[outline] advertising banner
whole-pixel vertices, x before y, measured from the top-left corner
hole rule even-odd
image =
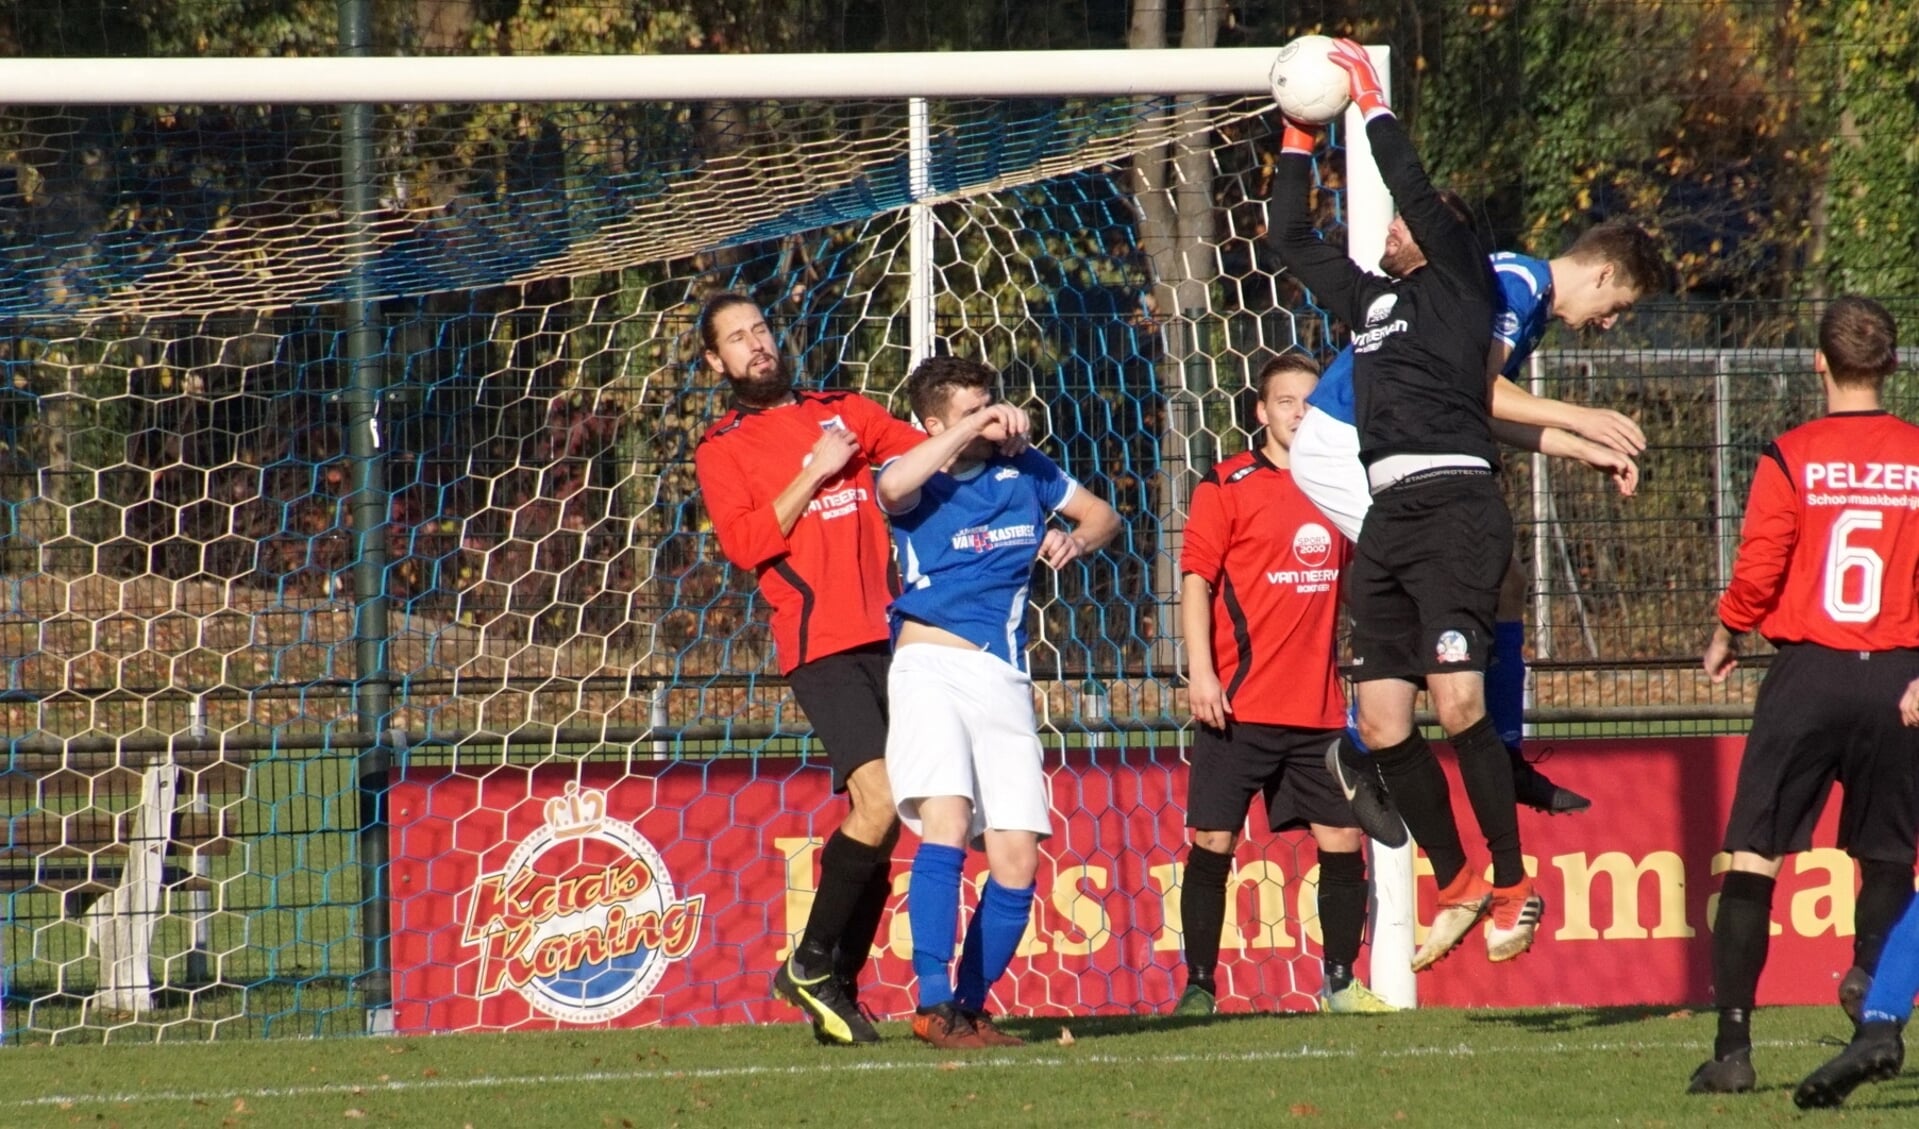
[[[768,757],[449,770],[410,768],[395,776],[391,799],[396,1021],[401,1031],[435,1031],[795,1020],[798,1012],[771,999],[771,976],[804,923],[816,885],[819,849],[845,811],[822,765]],[[1717,851],[1742,743],[1737,737],[1564,742],[1547,749],[1546,772],[1595,800],[1590,813],[1556,817],[1521,813],[1526,856],[1547,906],[1536,949],[1514,962],[1492,966],[1477,934],[1418,982],[1421,1006],[1696,1005],[1710,1000],[1710,920],[1722,861]],[[1048,754],[1056,833],[1044,843],[1033,926],[993,1005],[1013,1016],[1166,1011],[1181,989],[1178,885],[1184,848],[1185,763],[1179,750],[1112,749]],[[1223,1010],[1310,1010],[1319,982],[1315,849],[1303,831],[1274,836],[1255,824],[1238,852],[1220,966]],[[1780,879],[1762,1003],[1829,1003],[1849,962],[1855,867],[1832,844],[1837,804],[1821,820],[1814,851],[1788,861]],[[896,853],[895,899],[881,928],[861,1001],[884,1017],[911,1010],[910,929],[904,895],[915,840],[905,835]],[[1455,789],[1455,807],[1476,866],[1487,861],[1449,756],[1442,756]],[[1419,916],[1430,917],[1435,886],[1420,857]],[[973,890],[984,880],[985,858],[974,852],[966,872]]]

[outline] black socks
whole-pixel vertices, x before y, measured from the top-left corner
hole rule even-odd
[[[1189,849],[1180,892],[1183,944],[1188,972],[1188,984],[1215,993],[1215,974],[1225,913],[1226,884],[1233,860],[1232,855],[1208,850],[1194,844]]]
[[[1372,751],[1374,759],[1411,836],[1426,853],[1433,866],[1436,880],[1443,889],[1463,869],[1466,859],[1452,811],[1449,785],[1426,739],[1416,731],[1406,741]]]
[[[863,965],[885,905],[884,894],[874,907],[872,889],[886,885],[890,869],[891,846],[868,846],[837,830],[822,847],[820,883],[793,963],[805,979],[835,970],[835,950],[844,949],[857,956],[856,970]],[[864,936],[856,935],[852,927],[857,920],[867,931]]]
[[[1493,886],[1504,888],[1518,885],[1526,876],[1520,845],[1513,771],[1510,757],[1489,716],[1450,738],[1458,758],[1465,790],[1488,847],[1493,863]]]
[[[1756,985],[1766,961],[1770,937],[1770,910],[1775,884],[1774,878],[1740,871],[1728,871],[1724,878],[1714,929],[1713,956],[1714,988],[1719,1017],[1714,1053],[1716,1059],[1751,1045],[1750,1018],[1756,994]]]

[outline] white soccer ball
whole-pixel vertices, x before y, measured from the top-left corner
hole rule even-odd
[[[1280,48],[1270,75],[1274,97],[1281,111],[1290,118],[1306,124],[1325,124],[1338,116],[1350,102],[1350,84],[1347,72],[1331,61],[1330,54],[1334,46],[1334,40],[1321,34],[1297,37]]]

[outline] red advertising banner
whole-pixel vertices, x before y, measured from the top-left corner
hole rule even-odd
[[[816,884],[818,850],[843,813],[822,765],[746,759],[488,769],[484,774],[412,768],[396,775],[391,795],[396,1025],[408,1032],[795,1020],[797,1013],[770,998],[772,973],[804,922]],[[1418,981],[1422,1006],[1701,1004],[1710,998],[1710,931],[1717,849],[1742,744],[1739,738],[1565,742],[1552,751],[1549,773],[1595,799],[1591,813],[1569,817],[1521,816],[1527,857],[1548,907],[1536,949],[1515,963],[1490,966],[1478,936]],[[1186,766],[1177,749],[1071,752],[1051,765],[1056,834],[1045,842],[1033,926],[994,1003],[1014,1015],[1150,1012],[1169,1008],[1181,985],[1178,904]],[[1225,1010],[1311,1009],[1319,981],[1314,849],[1304,833],[1273,837],[1257,826],[1239,851],[1222,953],[1220,1002]],[[1824,848],[1790,860],[1781,875],[1763,1003],[1828,1003],[1849,960],[1855,868],[1842,853]],[[910,929],[903,897],[915,842],[907,835],[896,852],[895,901],[882,927],[862,1001],[884,1016],[910,1011]],[[1434,887],[1419,858],[1421,919],[1430,916]],[[1466,842],[1479,842],[1449,762]],[[1832,843],[1836,804],[1814,840]],[[973,856],[968,878],[984,881],[984,857]]]

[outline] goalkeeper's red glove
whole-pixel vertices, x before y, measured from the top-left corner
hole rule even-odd
[[[1281,152],[1311,156],[1316,146],[1316,136],[1310,128],[1281,115],[1283,126]]]
[[[1391,113],[1378,75],[1366,50],[1353,40],[1342,38],[1334,41],[1335,45],[1329,53],[1330,61],[1348,73],[1353,100],[1368,121],[1381,113]]]

